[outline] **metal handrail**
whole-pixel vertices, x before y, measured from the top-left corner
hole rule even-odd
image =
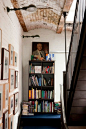
[[[68,129],[66,120],[65,109],[64,102],[63,91],[63,87],[60,83],[60,92],[61,102],[62,108],[63,120],[64,125],[65,129]]]

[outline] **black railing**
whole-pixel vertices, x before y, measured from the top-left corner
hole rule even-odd
[[[67,115],[67,119],[70,112],[71,107],[74,93],[76,78],[77,78],[76,74],[78,73],[78,69],[77,68],[79,68],[79,66],[76,68],[77,64],[78,63],[79,63],[82,51],[79,56],[79,49],[80,51],[81,47],[83,51],[82,43],[81,38],[82,40],[81,36],[83,37],[82,35],[84,27],[83,23],[85,22],[84,20],[86,19],[83,17],[86,17],[85,14],[86,4],[86,0],[77,0],[75,12],[73,27],[72,32],[71,40],[70,44],[69,53],[68,60],[66,68],[66,93],[67,97],[66,95],[66,101],[67,99],[69,100],[67,105],[67,108],[66,109],[68,114]],[[79,59],[78,61],[78,56],[79,58]],[[75,70],[77,69],[77,71]],[[66,102],[67,104],[67,101]]]

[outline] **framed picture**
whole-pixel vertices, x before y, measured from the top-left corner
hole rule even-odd
[[[0,85],[0,118],[2,118],[3,114],[3,85]]]
[[[1,63],[1,55],[2,51],[1,53],[2,48],[1,50],[2,46],[2,30],[0,28],[0,65]]]
[[[4,113],[3,114],[3,129],[8,129],[8,110]]]
[[[18,100],[19,96],[19,93],[18,92],[14,94],[14,115],[17,113],[18,109],[18,102],[19,98]]]
[[[15,71],[15,84],[14,88],[18,88],[18,71]]]
[[[17,54],[14,50],[13,55],[14,55],[13,58],[13,65],[16,66],[17,66]]]
[[[9,124],[9,129],[13,129],[13,115],[11,115],[8,120]]]
[[[7,80],[9,77],[9,51],[4,48],[2,48],[2,65],[1,78],[3,80]]]
[[[3,123],[0,123],[0,129],[3,129]]]
[[[9,83],[5,84],[4,83],[3,94],[4,92],[3,97],[3,108],[6,108],[8,105],[9,93]]]
[[[46,54],[50,53],[49,52],[49,42],[32,42],[32,55],[33,55],[39,59],[39,61],[42,56],[45,60]]]
[[[13,91],[14,89],[14,69],[9,69],[9,92]]]
[[[13,65],[13,55],[14,47],[10,44],[8,45],[9,51],[9,65]]]
[[[1,67],[2,65],[0,63],[0,81],[1,79]]]
[[[13,114],[14,104],[14,95],[13,95],[9,97],[9,114]]]

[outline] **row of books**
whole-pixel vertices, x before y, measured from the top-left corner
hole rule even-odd
[[[48,99],[53,99],[54,97],[54,89],[53,91],[49,91],[48,89],[48,91],[44,90],[40,91],[42,90],[37,90],[36,88],[36,90],[32,88],[32,90],[29,90],[29,99],[41,99],[39,98]],[[42,93],[41,94],[41,92],[42,92]]]
[[[29,99],[37,99],[41,98],[41,90],[37,90],[36,88],[36,90],[32,88],[32,90],[29,90]]]
[[[46,79],[45,76],[44,78],[42,74],[42,78],[37,76],[38,75],[31,75],[29,78],[29,86],[42,86],[40,85],[45,86],[53,86],[54,84],[54,79],[49,77],[49,78]]]
[[[42,73],[54,73],[54,64],[53,62],[53,66],[43,66],[43,70],[41,66],[33,66],[31,65],[33,64],[29,65],[29,73],[41,73],[42,70]]]
[[[49,91],[44,90],[46,91],[42,90],[42,98],[45,99],[53,99],[54,97],[54,90],[52,91],[47,90]]]
[[[41,77],[38,77],[34,75],[31,75],[29,78],[29,86],[41,86]]]
[[[43,73],[54,73],[54,64],[53,62],[53,66],[43,66],[42,74]]]
[[[35,112],[54,112],[54,107],[53,102],[43,101],[41,104],[40,102],[36,100],[35,103],[34,113]]]

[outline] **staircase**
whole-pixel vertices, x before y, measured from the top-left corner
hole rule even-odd
[[[73,28],[71,40],[69,52],[68,62],[67,63],[66,72],[64,74],[64,86],[63,84],[64,92],[64,100],[66,116],[67,120],[67,124],[69,127],[69,129],[80,129],[77,126],[85,126],[80,128],[81,129],[82,129],[86,128],[85,125],[86,127],[86,1],[84,0],[77,0],[75,14],[73,26]],[[83,2],[83,8],[81,11],[81,2]],[[79,19],[82,18],[82,20]],[[75,126],[77,127],[74,127]]]

